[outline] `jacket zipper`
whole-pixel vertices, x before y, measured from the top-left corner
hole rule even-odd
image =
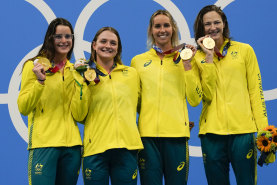
[[[161,64],[159,72],[160,72],[159,75],[159,81],[158,86],[159,84],[158,90],[159,88],[158,93],[158,110],[157,117],[158,115],[157,122],[157,137],[159,137],[159,130],[160,116],[159,117],[160,113],[160,105],[161,101],[160,103],[161,97],[160,99],[162,88],[161,89],[162,83],[162,72],[163,60],[161,60]]]

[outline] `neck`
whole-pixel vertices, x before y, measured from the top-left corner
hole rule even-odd
[[[53,60],[55,64],[58,64],[62,62],[67,59],[67,55],[55,55],[54,59]]]
[[[220,49],[224,42],[224,38],[217,40],[215,42],[217,48]]]
[[[160,50],[161,48],[163,52],[164,52],[169,50],[173,48],[172,47],[171,43],[167,43],[169,44],[160,45],[156,44],[156,46],[160,48]]]
[[[112,67],[114,63],[113,59],[111,60],[102,60],[100,59],[96,62],[101,66],[109,73],[112,71]]]

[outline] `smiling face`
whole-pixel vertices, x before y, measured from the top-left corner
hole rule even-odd
[[[215,11],[211,11],[204,14],[203,18],[203,22],[204,26],[205,35],[208,35],[216,41],[214,42],[223,42],[224,40],[223,34],[224,26],[225,26],[220,15],[216,12]]]
[[[59,24],[56,28],[56,31],[54,36],[53,34],[54,42],[55,55],[63,56],[67,56],[67,55],[72,48],[72,42],[73,36],[71,30],[68,26],[60,25]]]
[[[96,60],[100,59],[100,60],[104,61],[108,61],[112,60],[112,62],[114,58],[117,54],[118,50],[118,39],[115,33],[112,32],[108,30],[106,30],[99,34],[96,41],[93,42],[93,49],[96,53]]]
[[[160,14],[153,18],[153,25],[151,30],[154,41],[157,46],[161,48],[171,48],[172,46],[171,42],[173,30],[170,19],[165,15]]]

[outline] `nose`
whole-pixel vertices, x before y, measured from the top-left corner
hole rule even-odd
[[[160,32],[165,32],[165,27],[163,26],[160,27]]]
[[[211,29],[213,30],[216,29],[216,25],[215,24],[211,24],[210,30]]]
[[[108,42],[106,42],[105,47],[110,48],[111,46],[112,45]]]
[[[63,35],[61,39],[61,43],[62,42],[68,41],[67,40],[64,35]]]

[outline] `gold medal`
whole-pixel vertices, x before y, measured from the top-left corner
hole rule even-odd
[[[215,46],[215,42],[212,38],[208,37],[204,39],[203,42],[204,47],[208,49],[213,49]]]
[[[95,80],[94,79],[96,78],[96,73],[94,69],[88,68],[84,73],[85,78],[90,82]]]
[[[180,56],[182,59],[183,60],[189,60],[193,55],[193,51],[191,49],[187,48],[186,48],[182,50],[180,54]]]
[[[51,63],[50,62],[47,58],[43,57],[39,57],[41,58],[36,58],[38,59],[34,60],[34,64],[37,63],[41,64],[43,66],[44,70],[45,71],[46,71],[51,67]]]

